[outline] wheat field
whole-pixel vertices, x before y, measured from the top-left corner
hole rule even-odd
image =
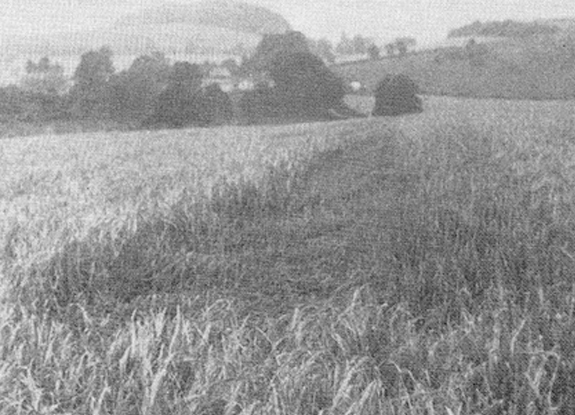
[[[332,123],[10,138],[0,141],[0,215],[2,299],[0,317],[0,413],[11,414],[460,414],[569,414],[575,406],[575,301],[574,144],[573,103],[425,98],[425,113],[395,118],[372,118]],[[356,96],[354,105],[367,111],[371,102]]]

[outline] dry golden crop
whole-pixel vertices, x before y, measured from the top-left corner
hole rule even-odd
[[[0,140],[0,223],[3,299],[0,315],[0,413],[113,414],[373,414],[567,413],[574,405],[575,285],[574,129],[572,103],[425,98],[425,113],[397,118],[372,118],[345,122],[272,127],[226,127],[217,129],[36,137]]]

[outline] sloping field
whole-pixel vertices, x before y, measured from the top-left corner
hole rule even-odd
[[[482,414],[569,413],[575,404],[575,283],[575,184],[574,103],[451,99],[427,97],[422,115],[272,127],[239,127],[7,139],[0,141],[0,224],[3,295],[0,320],[0,413],[181,414]],[[357,107],[369,108],[370,101],[355,96]]]
[[[388,74],[404,73],[415,80],[425,94],[483,98],[526,99],[540,100],[551,99],[573,99],[575,95],[575,76],[572,68],[574,64],[565,58],[546,50],[545,45],[537,46],[526,44],[507,42],[489,45],[489,54],[479,63],[453,56],[464,52],[450,49],[425,51],[400,58],[385,58],[375,61],[365,61],[331,66],[334,72],[348,81],[359,81],[370,91],[374,90],[378,82]]]

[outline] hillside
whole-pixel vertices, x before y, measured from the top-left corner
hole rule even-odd
[[[389,73],[405,73],[414,79],[426,94],[492,98],[527,99],[575,99],[575,40],[566,32],[560,34],[535,36],[527,38],[506,38],[496,42],[470,44],[468,47],[452,47],[429,50],[399,58],[385,58],[375,61],[365,61],[333,66],[333,70],[348,81],[359,81],[371,92],[379,80]]]
[[[279,33],[290,29],[290,25],[283,17],[264,8],[242,3],[222,0],[215,2],[204,2],[184,5],[170,3],[122,16],[111,26],[88,31],[54,34],[47,37],[38,35],[6,38],[0,46],[0,50],[5,54],[20,55],[48,55],[53,56],[78,55],[88,50],[107,45],[118,55],[147,53],[153,50],[159,50],[163,52],[224,52],[241,46],[250,48],[255,46],[263,33]]]

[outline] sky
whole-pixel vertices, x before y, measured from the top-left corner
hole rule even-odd
[[[350,36],[357,34],[373,37],[383,43],[399,36],[411,36],[416,38],[419,44],[432,44],[445,38],[449,30],[476,21],[513,19],[529,21],[540,18],[575,18],[575,1],[569,0],[244,0],[247,2],[263,6],[280,13],[289,21],[293,28],[313,38],[325,37],[336,41],[344,31]],[[0,38],[8,34],[47,33],[78,30],[110,24],[121,14],[138,8],[158,5],[162,0],[0,0],[4,5],[0,19]],[[171,0],[171,2],[185,3],[196,0]]]

